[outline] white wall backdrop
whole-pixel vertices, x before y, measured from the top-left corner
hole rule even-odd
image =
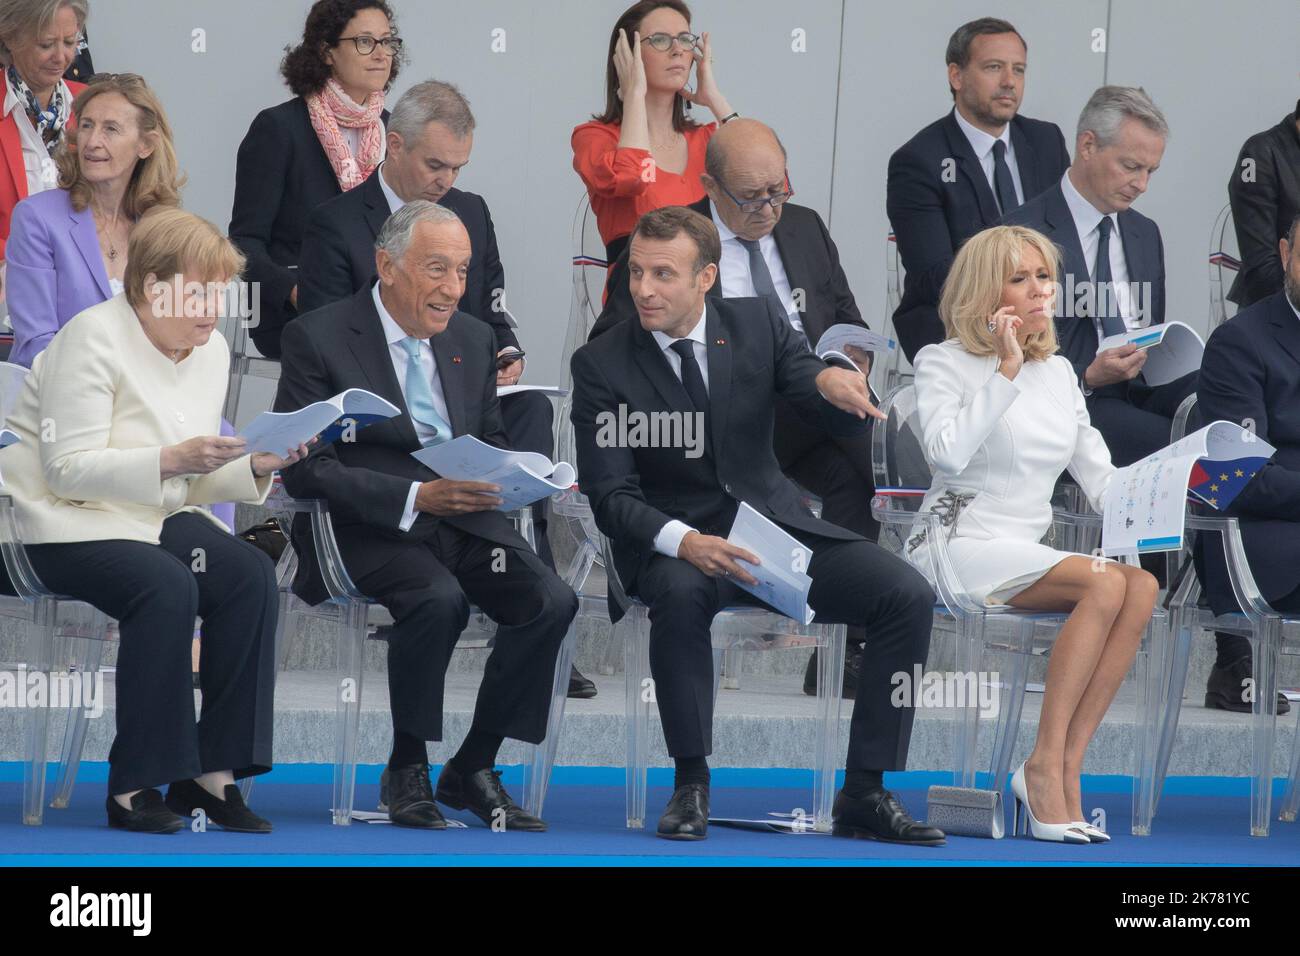
[[[885,173],[888,156],[898,145],[950,107],[942,55],[950,32],[966,20],[990,14],[1011,20],[1029,41],[1025,114],[1059,123],[1071,144],[1079,109],[1102,81],[1146,86],[1173,128],[1163,165],[1136,207],[1161,224],[1167,252],[1169,316],[1204,329],[1208,314],[1207,254],[1210,226],[1226,199],[1226,182],[1244,138],[1279,121],[1300,95],[1300,35],[1295,0],[1089,0],[1058,2],[947,0],[693,0],[694,30],[713,36],[718,79],[736,110],[772,124],[786,144],[797,199],[827,217],[864,316],[878,329],[884,317]],[[530,356],[525,380],[539,383],[557,379],[570,297],[570,226],[582,186],[570,163],[569,132],[603,105],[604,48],[625,0],[391,0],[410,56],[389,103],[411,84],[430,77],[456,82],[470,99],[478,122],[473,157],[457,185],[485,196],[494,216],[507,276],[508,298]],[[96,68],[106,72],[140,72],[159,92],[175,129],[179,156],[188,177],[185,206],[224,227],[229,223],[237,146],[256,112],[289,97],[277,71],[283,47],[299,39],[309,0],[91,0],[90,38]],[[1093,52],[1093,30],[1108,28],[1105,52]],[[205,30],[206,53],[193,52],[193,30]],[[505,50],[493,53],[493,37],[504,38]]]

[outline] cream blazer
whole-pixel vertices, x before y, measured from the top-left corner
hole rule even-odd
[[[224,338],[217,332],[178,363],[173,363],[148,340],[131,305],[122,293],[74,316],[36,359],[7,424],[21,439],[0,452],[0,470],[5,492],[13,497],[24,543],[33,544],[122,539],[158,544],[162,521],[181,510],[201,513],[224,529],[203,505],[227,501],[262,503],[270,489],[271,477],[254,479],[248,454],[207,475],[177,476],[164,481],[160,477],[160,449],[200,435],[219,435],[221,410],[228,382],[229,354]]]

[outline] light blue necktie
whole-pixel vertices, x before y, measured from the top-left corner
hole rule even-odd
[[[436,435],[424,444],[424,448],[450,440],[452,436],[451,425],[437,413],[430,380],[424,373],[420,357],[420,340],[409,336],[400,341],[409,356],[406,374],[405,397],[412,419],[436,431]]]

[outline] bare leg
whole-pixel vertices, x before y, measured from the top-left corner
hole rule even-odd
[[[1065,754],[1070,724],[1080,701],[1092,679],[1105,644],[1125,600],[1126,578],[1109,562],[1094,568],[1094,560],[1079,555],[1065,558],[1034,583],[1007,602],[1019,608],[1071,612],[1057,636],[1049,664],[1037,739],[1026,765],[1027,793],[1036,818],[1045,823],[1064,823],[1073,821],[1065,797]]]

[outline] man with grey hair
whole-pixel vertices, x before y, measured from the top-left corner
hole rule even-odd
[[[498,386],[517,385],[523,371],[524,359],[510,357],[522,351],[506,307],[504,279],[492,218],[482,197],[453,187],[460,170],[470,161],[475,123],[468,101],[453,84],[430,79],[407,90],[394,106],[386,130],[386,158],[363,184],[318,206],[309,219],[299,259],[298,302],[300,314],[348,297],[370,284],[375,274],[374,241],[385,221],[406,203],[420,198],[455,211],[467,229],[473,251],[459,310],[487,324],[493,332],[499,358]],[[504,426],[513,448],[553,456],[553,411],[550,401],[538,392],[520,392],[502,399]],[[554,568],[547,535],[547,510],[544,502],[533,507],[539,554]],[[594,684],[574,671],[574,696],[594,697]]]
[[[403,410],[403,414],[321,447],[282,475],[287,490],[295,497],[327,500],[343,563],[359,590],[389,611],[395,621],[388,637],[388,677],[394,733],[393,750],[381,782],[381,801],[395,824],[430,829],[445,828],[430,782],[426,741],[442,737],[443,684],[452,649],[467,623],[472,602],[499,624],[469,733],[439,777],[436,800],[457,809],[468,808],[487,824],[503,823],[506,829],[543,830],[547,825],[518,807],[501,786],[493,764],[505,736],[536,743],[545,738],[556,656],[578,607],[573,591],[533,552],[500,510],[497,484],[443,479],[411,456],[414,451],[467,434],[496,447],[509,448],[496,391],[497,344],[488,326],[459,310],[473,253],[470,236],[454,211],[418,198],[391,215],[380,230],[374,254],[378,282],[286,325],[275,410],[289,412],[355,387],[372,391]],[[313,605],[327,599],[307,522],[297,520],[291,537],[300,562],[294,592]]]
[[[1173,416],[1182,400],[1196,389],[1195,372],[1159,387],[1148,385],[1140,374],[1148,353],[1130,344],[1098,351],[1104,337],[1165,322],[1165,272],[1162,240],[1156,223],[1129,207],[1144,193],[1163,155],[1169,128],[1162,114],[1142,88],[1103,86],[1090,97],[1079,118],[1074,162],[1059,182],[1005,217],[1003,222],[1034,228],[1051,238],[1061,250],[1060,286],[1054,308],[1061,350],[1075,368],[1093,425],[1101,431],[1117,467],[1130,464],[1168,444]]]
[[[1019,115],[1027,66],[1027,43],[1010,22],[985,16],[960,26],[952,35],[946,48],[947,82],[955,104],[950,113],[925,127],[891,156],[888,165],[886,208],[904,273],[904,290],[893,318],[897,337],[910,361],[923,345],[941,342],[946,335],[937,308],[942,287],[959,246],[974,233],[997,223],[1000,217],[1056,182],[1070,163],[1064,135],[1055,124]]]

